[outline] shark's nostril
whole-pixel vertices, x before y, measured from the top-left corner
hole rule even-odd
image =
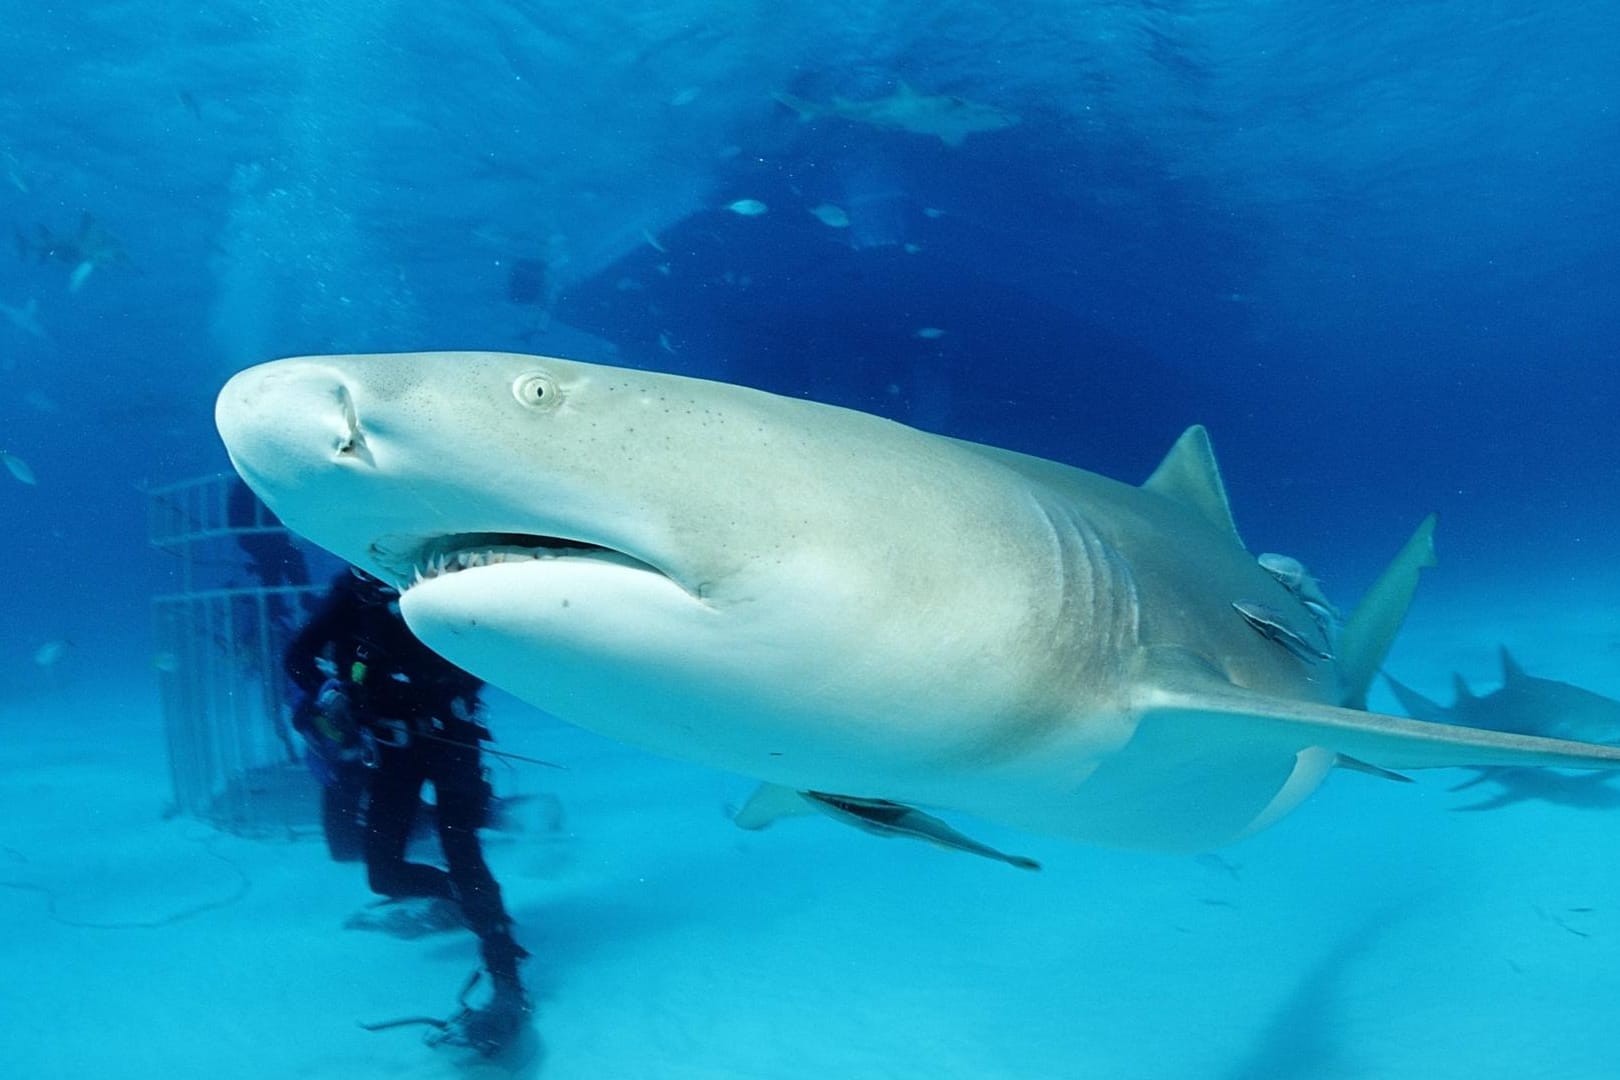
[[[361,427],[357,411],[352,396],[346,386],[340,384],[336,391],[347,433],[339,439],[336,449],[340,456],[360,457],[370,463],[371,457],[366,442],[365,434]]]

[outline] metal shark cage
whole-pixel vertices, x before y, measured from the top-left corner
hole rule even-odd
[[[150,545],[169,558],[169,575],[176,588],[152,597],[157,669],[175,812],[203,819],[222,829],[242,835],[290,835],[318,825],[317,784],[302,763],[300,739],[290,727],[295,692],[281,669],[284,649],[324,588],[309,573],[311,562],[330,564],[330,559],[302,545],[234,475],[211,475],[148,491]]]

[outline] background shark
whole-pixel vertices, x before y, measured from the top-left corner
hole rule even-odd
[[[1299,804],[1338,763],[1368,763],[1374,769],[1470,764],[1613,766],[1620,750],[1406,720],[1337,707],[1362,693],[1425,562],[1429,522],[1344,629],[1340,647],[1356,666],[1340,669],[1303,598],[1242,548],[1204,430],[1191,428],[1141,489],[1044,460],[925,433],[872,415],[711,381],[514,354],[436,353],[289,359],[240,372],[219,393],[216,421],[237,470],[291,529],[404,588],[400,609],[415,633],[454,662],[571,722],[646,748],[790,787],[870,826],[952,842],[910,806],[949,808],[1033,831],[1121,846],[1190,851],[1228,842],[1268,825]]]
[[[792,109],[806,121],[830,117],[880,128],[936,137],[948,147],[960,146],[969,136],[1001,130],[1019,123],[1017,115],[999,108],[950,95],[922,94],[903,81],[894,93],[859,101],[837,96],[830,103],[817,103],[786,93],[773,95],[777,101]]]
[[[1475,695],[1460,674],[1453,674],[1455,699],[1450,708],[1440,705],[1386,674],[1385,678],[1404,710],[1416,719],[1476,728],[1605,744],[1620,742],[1620,702],[1566,682],[1531,676],[1503,646],[1500,650],[1502,686],[1484,695]]]
[[[1385,679],[1405,712],[1415,718],[1438,723],[1603,744],[1620,743],[1620,702],[1566,682],[1528,675],[1504,645],[1501,649],[1502,686],[1484,695],[1475,695],[1460,674],[1453,674],[1455,700],[1450,707],[1440,705],[1386,674]],[[1502,789],[1483,801],[1460,808],[1468,810],[1494,809],[1531,799],[1580,808],[1611,808],[1620,805],[1620,790],[1612,786],[1608,774],[1574,776],[1537,770],[1491,768],[1452,790],[1462,790],[1489,781]]]

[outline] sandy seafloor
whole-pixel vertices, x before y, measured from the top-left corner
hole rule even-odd
[[[565,762],[567,771],[500,770],[503,790],[554,792],[567,812],[561,834],[491,837],[490,855],[530,949],[539,1043],[515,1075],[567,1080],[849,1077],[891,1080],[966,1078],[1606,1077],[1620,1074],[1612,1007],[1620,997],[1620,813],[1530,804],[1483,814],[1452,812],[1473,794],[1446,791],[1465,774],[1432,772],[1410,787],[1343,773],[1282,824],[1213,858],[1118,853],[956,821],[980,838],[1043,860],[1039,875],[804,818],[755,835],[731,828],[721,810],[750,789],[746,781],[656,759],[500,703],[493,719],[504,748]],[[445,1012],[476,956],[467,933],[407,941],[340,928],[368,900],[358,867],[328,863],[318,840],[263,842],[222,835],[195,821],[161,819],[169,793],[155,692],[141,679],[115,693],[92,682],[42,689],[0,711],[0,1005],[3,1075],[36,1078],[331,1078],[508,1075],[426,1048],[414,1030],[366,1034],[355,1021]],[[1454,667],[1484,690],[1496,686],[1496,643],[1508,641],[1529,670],[1620,697],[1620,620],[1614,583],[1549,573],[1545,582],[1422,597],[1389,663],[1393,673],[1446,701]],[[148,922],[221,901],[227,903],[158,929],[91,929],[69,924]]]

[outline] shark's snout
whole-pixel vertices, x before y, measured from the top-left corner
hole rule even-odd
[[[216,403],[216,424],[234,465],[255,488],[291,476],[307,476],[312,465],[344,461],[371,462],[365,431],[352,391],[339,371],[320,364],[282,362],[254,367],[233,376],[221,391]]]

